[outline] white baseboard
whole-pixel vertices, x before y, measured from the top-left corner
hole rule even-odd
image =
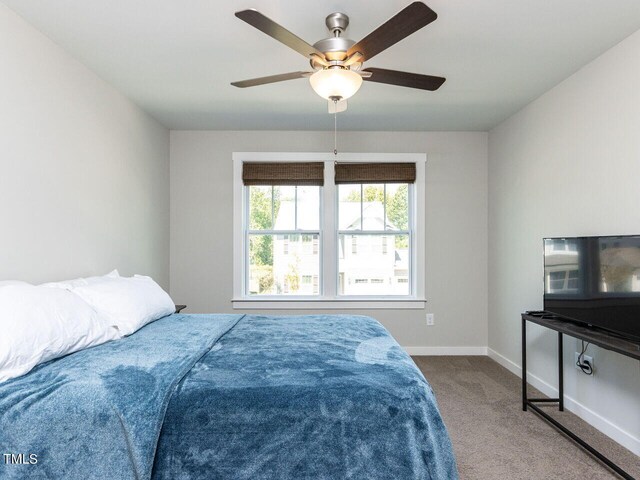
[[[440,347],[418,346],[402,346],[409,355],[422,356],[486,356],[488,352],[488,348],[483,346],[475,346],[467,347],[463,346],[453,347]]]
[[[569,396],[565,394],[565,408],[579,417],[635,454],[640,456],[640,439],[631,434]],[[519,365],[490,348],[487,348],[488,356],[495,361],[522,379],[522,369]],[[528,383],[536,388],[549,397],[557,397],[559,390],[535,375],[528,373],[527,377]]]

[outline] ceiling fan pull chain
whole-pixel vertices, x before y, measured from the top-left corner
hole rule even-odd
[[[337,156],[337,105],[337,99],[334,99],[334,150],[334,155]]]

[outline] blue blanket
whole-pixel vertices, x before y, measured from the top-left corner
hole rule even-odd
[[[281,317],[215,315],[173,315],[145,327],[131,337],[80,352],[39,367],[26,376],[0,384],[0,454],[38,454],[36,465],[7,465],[0,456],[0,478],[129,479],[343,479],[457,479],[456,467],[449,439],[429,385],[408,356],[377,321],[366,317],[347,316]]]
[[[240,319],[241,315],[171,315],[146,326],[132,336],[85,350],[39,366],[27,375],[0,384],[0,479],[63,479],[67,480],[94,479],[144,479],[150,477],[157,442],[167,404],[176,385],[201,357]],[[14,464],[5,462],[4,454],[13,454],[16,461],[36,455],[37,464]]]

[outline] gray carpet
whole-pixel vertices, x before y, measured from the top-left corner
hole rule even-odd
[[[461,479],[468,480],[483,479],[539,479],[592,480],[620,478],[589,455],[533,412],[521,410],[520,379],[488,357],[439,357],[415,356],[414,360],[432,386],[437,398],[441,412],[450,434],[457,460]],[[635,477],[640,479],[640,458],[569,412],[557,412],[557,406],[548,405],[544,408],[568,427]],[[532,395],[544,397],[541,393],[529,386]]]

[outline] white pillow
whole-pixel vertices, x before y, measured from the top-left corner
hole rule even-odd
[[[96,276],[62,281],[56,282],[51,282],[40,285],[49,288],[60,288],[68,290],[71,290],[76,287],[81,286],[88,285],[92,283],[98,282],[104,278],[119,278],[120,276],[117,268],[109,273],[103,276]]]
[[[120,338],[118,331],[106,323],[96,311],[74,294],[63,289],[44,288],[26,284],[0,287],[0,382],[23,375],[31,370],[37,364],[111,340]]]
[[[71,291],[79,296],[96,310],[112,325],[116,326],[122,335],[130,335],[148,323],[175,312],[175,304],[167,293],[155,282],[149,277],[137,275],[133,277],[104,277],[87,285],[74,287]]]

